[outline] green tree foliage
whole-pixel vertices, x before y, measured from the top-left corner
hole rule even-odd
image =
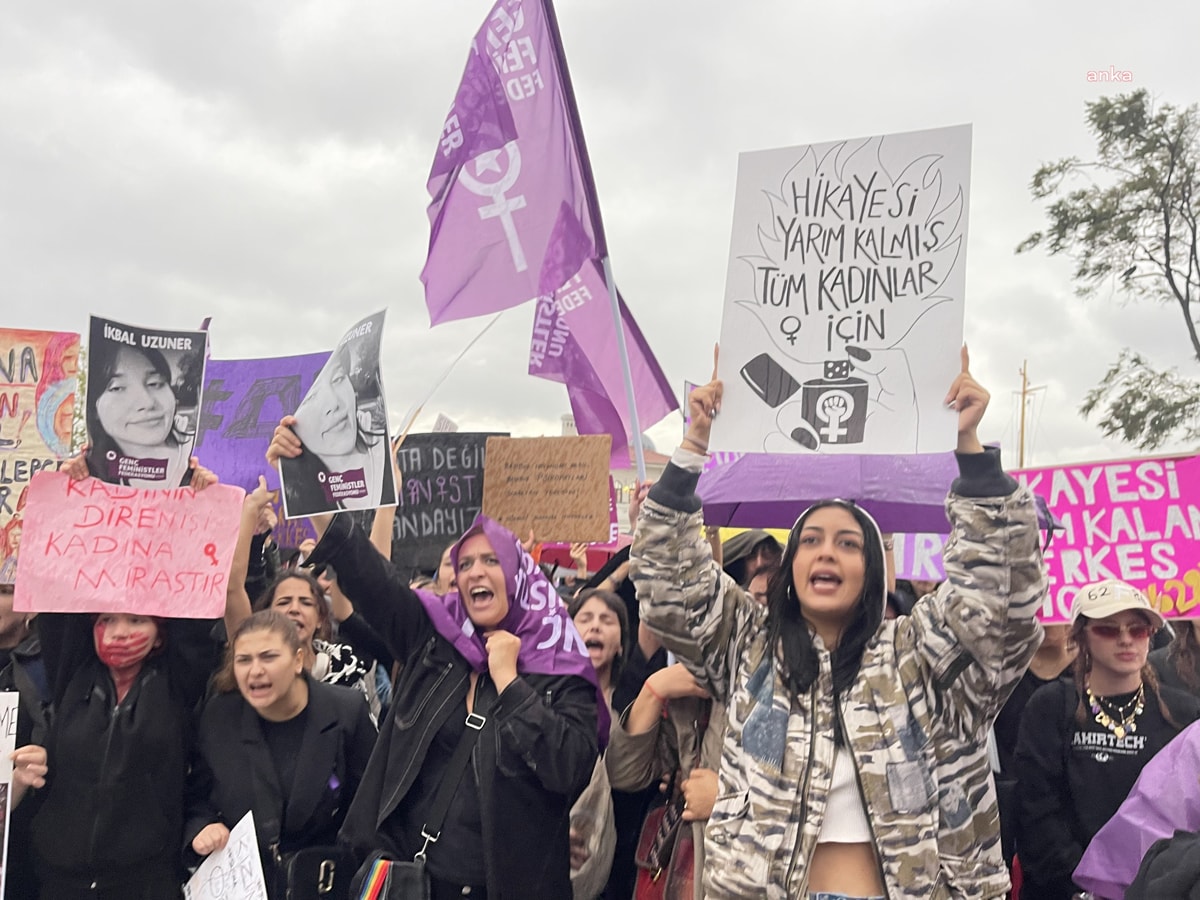
[[[1200,110],[1194,105],[1181,109],[1166,103],[1158,106],[1143,89],[1130,94],[1101,98],[1086,105],[1086,121],[1097,142],[1097,158],[1088,162],[1072,157],[1042,166],[1034,175],[1030,188],[1035,199],[1048,201],[1049,228],[1032,234],[1017,247],[1018,254],[1040,246],[1053,255],[1064,254],[1076,263],[1074,278],[1079,296],[1095,297],[1102,288],[1116,289],[1130,299],[1173,305],[1179,311],[1194,359],[1200,364],[1200,349],[1195,306],[1200,303]],[[1150,451],[1173,438],[1200,440],[1200,382],[1172,370],[1156,370],[1143,356],[1127,347],[1080,407],[1085,416],[1099,415],[1102,432]]]

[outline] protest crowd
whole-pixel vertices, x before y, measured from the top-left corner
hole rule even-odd
[[[1175,558],[1180,544],[1200,542],[1200,456],[1009,472],[979,434],[991,394],[973,377],[961,319],[970,127],[866,139],[842,159],[846,143],[756,152],[739,174],[729,292],[711,379],[686,391],[683,439],[649,479],[639,436],[680,406],[616,286],[550,0],[499,0],[476,39],[429,177],[431,241],[423,278],[432,326],[537,301],[528,372],[566,385],[578,434],[555,439],[412,430],[389,419],[382,372],[385,311],[355,321],[328,353],[253,360],[210,360],[207,329],[171,331],[90,318],[83,441],[71,439],[80,336],[0,327],[12,384],[37,415],[0,493],[0,705],[3,898],[13,900],[1090,900],[1200,898],[1200,614],[1200,563]],[[787,173],[793,219],[772,215],[792,244],[743,284],[737,281],[770,242],[754,211]],[[949,185],[944,198],[920,211],[906,181],[865,193],[898,145],[923,185]],[[913,227],[908,267],[867,249]],[[823,268],[843,212],[859,225],[834,268]],[[624,534],[610,472],[634,467]],[[1107,491],[1107,536],[1084,506]],[[914,562],[915,537],[938,536],[938,553]],[[809,284],[821,284],[820,315],[809,316]]]

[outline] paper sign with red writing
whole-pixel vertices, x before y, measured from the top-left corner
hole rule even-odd
[[[1044,498],[1065,529],[1056,533],[1045,556],[1050,578],[1050,592],[1039,617],[1048,622],[1069,621],[1071,601],[1081,586],[1105,579],[1120,579],[1144,591],[1154,606],[1167,618],[1200,618],[1200,457],[1141,459],[1024,470],[1012,474]]]
[[[93,477],[74,482],[64,473],[40,472],[31,482],[21,566],[15,590],[14,610],[29,612],[124,612],[165,617],[216,618],[223,615],[228,576],[237,539],[244,490],[236,486],[216,485],[199,492],[190,488],[140,489],[105,483]]]

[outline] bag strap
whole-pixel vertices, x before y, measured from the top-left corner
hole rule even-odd
[[[438,842],[444,821],[454,796],[463,778],[476,742],[486,722],[492,705],[490,701],[482,711],[478,703],[466,717],[464,730],[443,775],[442,780],[421,830],[424,843],[414,857],[414,861],[424,862],[429,844]]]

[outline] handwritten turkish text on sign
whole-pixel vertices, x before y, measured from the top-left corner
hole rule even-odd
[[[740,156],[721,336],[720,374],[726,387],[721,417],[714,423],[711,449],[742,452],[908,453],[941,451],[954,444],[955,420],[940,403],[959,368],[958,350],[962,339],[971,127],[957,127],[748,153]]]
[[[606,434],[575,437],[534,438],[513,439],[492,437],[488,440],[483,499],[483,513],[504,525],[524,540],[531,530],[539,541],[605,542],[610,534],[609,497],[609,464],[612,438]]]
[[[423,570],[436,569],[445,548],[468,530],[483,505],[484,473],[487,441],[490,435],[483,433],[443,433],[409,434],[395,454],[400,473],[399,502],[393,528],[393,561],[397,566]]]
[[[29,612],[132,612],[163,617],[216,618],[223,614],[228,576],[237,539],[244,490],[234,486],[216,485],[199,492],[191,488],[139,489],[109,484],[92,477],[75,482],[64,473],[42,472],[31,481],[21,575],[16,587],[13,609]]]
[[[247,812],[231,830],[226,846],[205,859],[184,887],[185,900],[268,900],[259,852],[252,812]]]
[[[1044,621],[1068,621],[1072,599],[1080,586],[1105,579],[1119,579],[1142,589],[1164,617],[1200,618],[1200,457],[1133,460],[1025,470],[1012,474],[1044,498],[1065,529],[1056,533],[1045,555],[1050,577],[1050,594],[1041,616]]]

